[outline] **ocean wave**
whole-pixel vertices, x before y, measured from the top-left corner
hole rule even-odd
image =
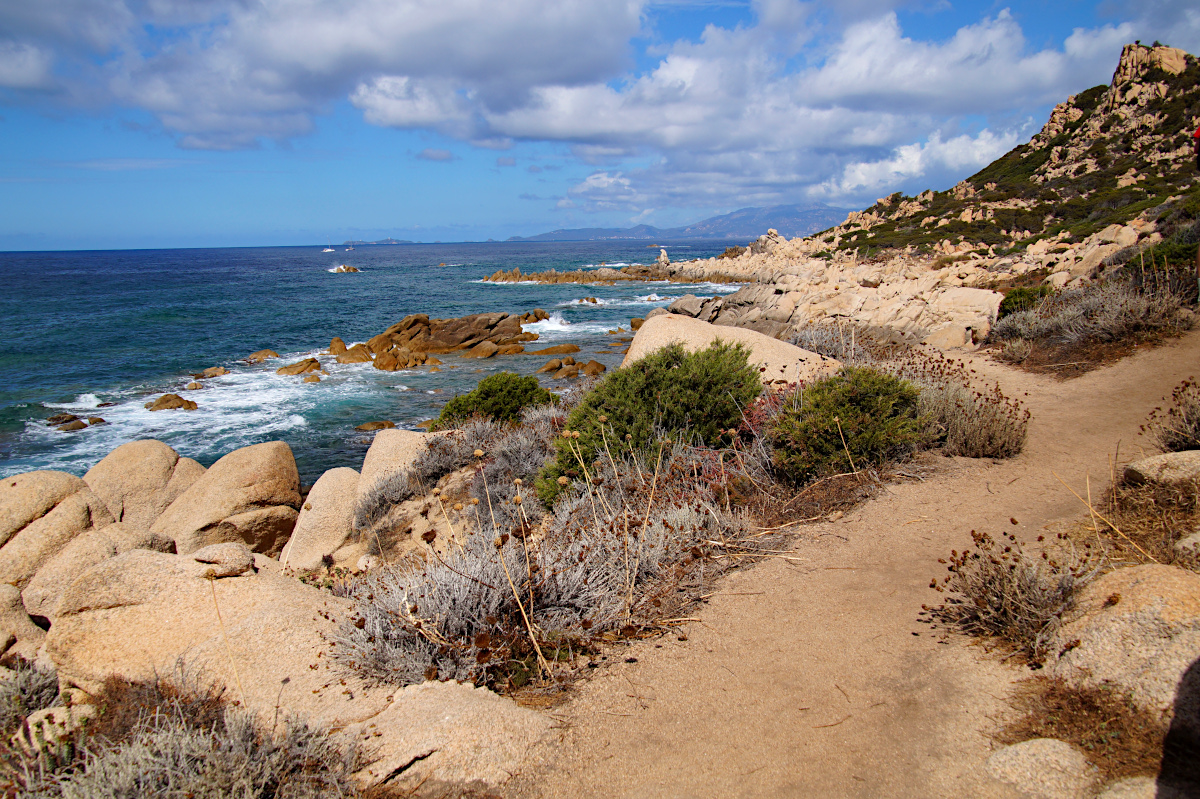
[[[531,332],[543,337],[581,336],[591,333],[603,333],[613,328],[613,324],[597,323],[572,323],[567,321],[560,312],[553,312],[548,319],[522,325],[523,332]]]
[[[645,305],[664,305],[679,300],[679,296],[652,294],[628,298],[580,298],[559,303],[557,307],[611,307]]]
[[[74,401],[67,403],[44,403],[44,407],[49,408],[65,410],[87,410],[96,408],[102,403],[97,395],[92,393],[86,393],[78,396]]]

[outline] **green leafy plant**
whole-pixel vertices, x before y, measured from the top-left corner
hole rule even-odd
[[[611,453],[620,458],[618,451],[640,450],[650,445],[656,435],[684,430],[701,443],[716,443],[724,430],[736,427],[744,410],[762,391],[758,372],[748,364],[748,351],[741,345],[717,341],[705,349],[689,354],[682,344],[673,343],[608,376],[588,394],[567,418],[566,429],[579,437],[556,439],[556,460],[543,470],[537,484],[538,495],[548,506],[562,489],[558,477],[583,478],[582,468],[587,468],[608,446]]]
[[[867,367],[847,367],[838,374],[798,389],[792,400],[777,418],[771,432],[774,443],[774,465],[780,477],[793,484],[803,484],[816,477],[855,471],[907,453],[928,441],[927,425],[918,413],[919,389],[907,381]]]
[[[999,307],[998,318],[1003,318],[1011,314],[1032,309],[1040,300],[1052,294],[1054,290],[1048,286],[1043,285],[1034,287],[1018,287],[1007,292]]]
[[[472,392],[455,397],[445,406],[431,429],[438,430],[456,426],[470,417],[478,415],[498,422],[514,422],[525,407],[553,402],[553,395],[541,387],[536,377],[518,375],[507,371],[484,378]]]

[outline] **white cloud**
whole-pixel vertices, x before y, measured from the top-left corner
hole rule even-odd
[[[12,89],[48,89],[52,82],[51,71],[53,56],[49,53],[27,43],[7,42],[0,41],[0,87]]]
[[[448,162],[455,159],[453,153],[446,149],[430,148],[425,148],[417,154],[417,158],[424,160],[436,162]]]
[[[1069,94],[1109,78],[1121,44],[1138,37],[1200,50],[1200,12],[1190,0],[1116,0],[1121,22],[1076,30],[1059,44],[1033,47],[1017,19],[1002,6],[941,40],[920,40],[905,32],[895,11],[901,0],[749,0],[753,23],[727,28],[709,24],[696,41],[657,42],[645,54],[653,66],[633,72],[633,49],[649,8],[726,6],[725,0],[516,0],[162,0],[45,0],[0,4],[0,89],[48,92],[82,105],[110,103],[149,111],[185,147],[235,149],[305,134],[333,103],[347,98],[371,125],[432,131],[475,147],[504,150],[519,142],[555,142],[596,171],[569,190],[563,207],[643,213],[649,208],[773,203],[813,196],[851,204],[903,183],[949,179],[980,166],[1031,132],[1028,119]]]

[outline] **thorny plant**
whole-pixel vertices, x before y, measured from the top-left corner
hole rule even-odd
[[[925,621],[938,623],[971,636],[994,640],[1033,665],[1042,663],[1047,655],[1046,646],[1077,591],[1100,574],[1105,564],[1104,556],[1086,542],[1081,549],[1063,534],[1057,536],[1058,547],[1054,553],[1044,549],[1038,558],[1026,553],[1014,534],[994,538],[989,534],[972,531],[975,550],[952,551],[950,560],[940,559],[950,573],[939,582],[935,577],[929,587],[947,595],[945,602],[937,607],[922,606]]]

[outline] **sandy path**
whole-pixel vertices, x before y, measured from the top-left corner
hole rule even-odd
[[[773,559],[729,577],[686,630],[686,642],[671,636],[639,643],[623,654],[638,660],[604,669],[555,714],[563,723],[509,787],[514,796],[1012,796],[1011,790],[987,777],[984,765],[992,745],[987,735],[1013,682],[1029,675],[957,640],[945,643],[916,621],[921,604],[935,601],[928,581],[945,573],[936,559],[970,544],[969,530],[1016,531],[1031,538],[1053,521],[1077,518],[1085,508],[1052,476],[1052,470],[1081,492],[1088,472],[1096,493],[1108,483],[1109,457],[1120,440],[1123,459],[1137,454],[1137,427],[1176,383],[1200,370],[1200,331],[1069,382],[1029,375],[978,358],[972,365],[1026,403],[1033,413],[1025,452],[1003,463],[948,459],[928,480],[895,486],[837,522],[807,527],[795,546],[802,563]]]

